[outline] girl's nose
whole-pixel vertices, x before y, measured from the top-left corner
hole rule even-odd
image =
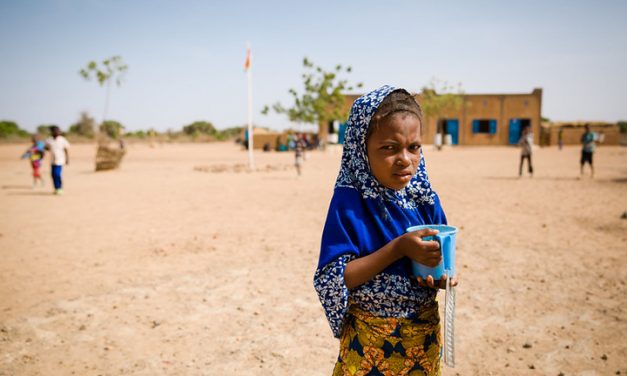
[[[397,155],[397,157],[396,164],[399,166],[406,166],[410,164],[411,162],[408,153],[404,150]]]

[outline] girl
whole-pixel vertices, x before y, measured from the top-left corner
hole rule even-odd
[[[422,237],[434,235],[438,231],[428,230],[406,233],[405,229],[411,226],[425,224],[447,224],[438,197],[429,183],[421,150],[422,112],[414,98],[405,90],[384,86],[357,99],[353,105],[348,121],[341,165],[323,232],[319,263],[314,278],[314,284],[334,335],[340,339],[340,353],[332,375],[440,375],[440,330],[436,287],[444,287],[444,278],[440,281],[415,279],[411,274],[411,259],[433,268],[441,259],[438,243],[434,241],[423,241]]]
[[[44,155],[45,144],[43,141],[39,140],[37,136],[33,135],[31,139],[33,143],[21,157],[23,159],[29,159],[31,164],[32,169],[33,183],[33,188],[35,188],[39,180],[42,187],[44,184],[44,182],[40,171],[41,165]]]

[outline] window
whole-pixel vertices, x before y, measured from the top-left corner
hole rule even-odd
[[[472,127],[473,133],[496,134],[497,122],[495,119],[476,119],[472,121]]]

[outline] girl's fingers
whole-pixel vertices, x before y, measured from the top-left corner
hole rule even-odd
[[[432,276],[430,275],[426,278],[427,284],[428,286],[432,288],[434,287],[434,280]]]
[[[424,229],[416,231],[416,234],[422,238],[423,237],[432,236],[438,233],[439,231],[434,229],[430,229],[426,228],[428,229]]]
[[[438,286],[441,289],[446,288],[446,285],[447,275],[445,274],[444,273],[439,281]]]

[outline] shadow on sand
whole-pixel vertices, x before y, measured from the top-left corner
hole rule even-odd
[[[54,196],[54,192],[51,192],[31,191],[29,192],[8,192],[7,195],[12,196]]]
[[[8,189],[32,189],[32,186],[28,185],[3,185],[2,188],[3,190]]]
[[[514,176],[497,176],[499,177],[492,176],[484,177],[484,179],[491,180],[508,180],[512,181],[517,180],[524,180],[555,181],[573,181],[582,180],[578,177],[553,177],[549,176],[539,177],[534,177],[532,178],[526,175],[522,177]]]
[[[491,180],[512,180],[510,181],[519,180],[523,179],[517,176],[486,176],[488,177],[483,177],[484,179]]]
[[[487,180],[508,180],[512,181],[517,180],[527,180],[550,181],[577,181],[588,180],[592,181],[605,183],[609,182],[610,183],[627,184],[627,177],[623,178],[605,179],[590,178],[590,176],[583,176],[585,177],[575,176],[566,177],[564,176],[551,176],[535,177],[531,178],[527,176],[520,177],[514,176],[488,176],[483,178]]]

